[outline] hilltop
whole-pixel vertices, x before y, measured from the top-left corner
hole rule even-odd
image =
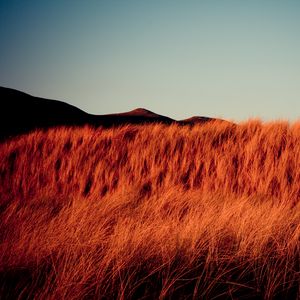
[[[3,87],[0,87],[0,98],[1,102],[0,119],[0,140],[13,136],[27,133],[35,129],[47,129],[52,127],[65,126],[75,126],[77,127],[87,125],[94,127],[102,126],[108,128],[128,124],[141,124],[158,123],[169,124],[192,125],[199,123],[204,123],[215,119],[204,117],[191,117],[193,118],[178,121],[168,117],[153,112],[143,108],[138,108],[128,112],[98,115],[90,114],[74,106],[62,101],[46,99],[32,96],[23,92]]]

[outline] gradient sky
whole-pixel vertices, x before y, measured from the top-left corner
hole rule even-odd
[[[0,0],[0,85],[17,89],[37,96],[65,101],[91,113],[98,114],[127,111],[140,106],[177,119],[198,115],[217,117],[238,121],[258,117],[264,120],[283,119],[294,120],[300,118],[300,1],[238,0],[179,1],[175,0],[123,1],[106,0],[84,1]]]

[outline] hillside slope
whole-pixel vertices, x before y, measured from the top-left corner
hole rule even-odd
[[[95,115],[89,114],[71,105],[61,101],[44,99],[36,97],[8,88],[0,87],[0,100],[1,104],[0,115],[0,140],[13,136],[27,133],[35,129],[46,129],[59,126],[75,126],[79,127],[85,125],[89,125],[94,127],[98,127],[102,126],[107,128],[127,124],[139,124],[154,123],[190,125],[194,125],[194,119],[190,121],[189,120],[177,121],[168,117],[157,114],[143,108],[139,108],[128,112],[103,115]],[[197,123],[201,120],[202,123],[212,120],[209,118],[198,118]]]

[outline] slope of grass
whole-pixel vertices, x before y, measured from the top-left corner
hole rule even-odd
[[[97,298],[106,299],[152,298],[237,299],[261,298],[266,299],[297,299],[300,295],[299,287],[300,267],[300,203],[300,125],[281,122],[262,124],[259,120],[237,125],[218,121],[192,127],[167,126],[163,124],[139,126],[130,125],[115,129],[61,128],[35,132],[0,144],[0,298],[73,299]]]

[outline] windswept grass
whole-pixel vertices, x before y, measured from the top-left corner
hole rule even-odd
[[[0,144],[0,298],[73,299],[129,299],[133,298],[162,299],[192,298],[197,299],[247,299],[251,298],[274,299],[296,299],[300,297],[299,279],[300,275],[300,125],[281,122],[263,124],[259,121],[249,121],[238,125],[218,121],[192,127],[172,125],[130,125],[114,129],[60,128],[35,132]]]

